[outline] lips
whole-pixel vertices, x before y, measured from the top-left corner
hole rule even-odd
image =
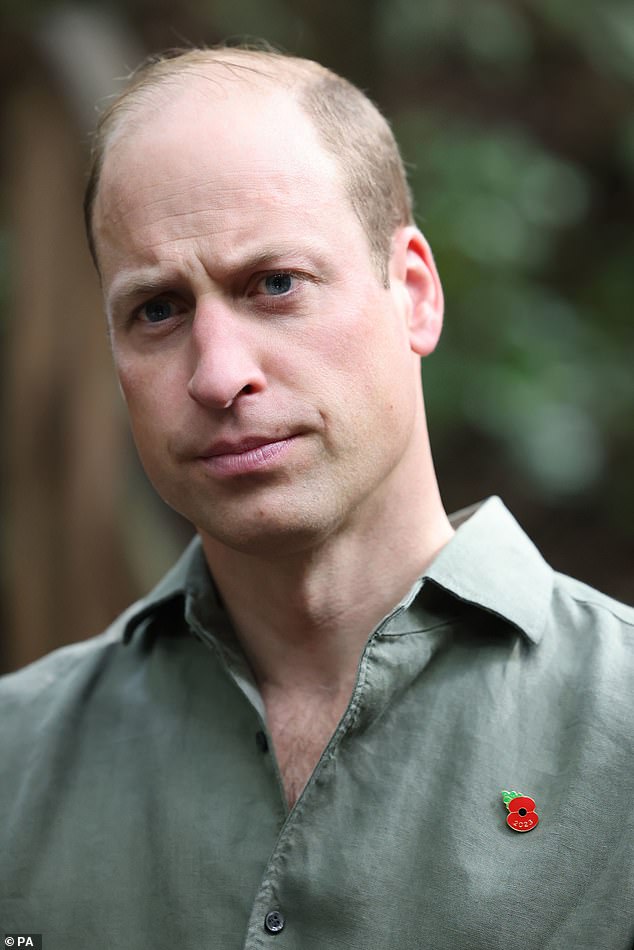
[[[220,476],[231,476],[253,474],[273,467],[289,450],[297,439],[298,435],[289,435],[284,437],[274,436],[258,435],[243,438],[239,440],[218,440],[199,457],[207,470],[213,474]]]
[[[219,440],[212,445],[209,450],[204,452],[201,457],[206,458],[213,458],[226,455],[239,455],[275,444],[281,441],[285,441],[288,437],[255,435],[235,440]]]

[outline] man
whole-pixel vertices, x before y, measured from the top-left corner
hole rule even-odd
[[[314,63],[248,50],[193,51],[147,67],[101,122],[87,199],[89,236],[102,284],[115,362],[142,462],[161,496],[195,525],[199,538],[155,591],[95,640],[61,651],[4,681],[1,690],[2,804],[0,922],[8,933],[42,932],[45,948],[168,947],[445,950],[630,948],[634,940],[632,812],[632,611],[551,570],[497,499],[450,521],[443,510],[433,470],[420,381],[420,360],[434,351],[442,325],[442,291],[430,249],[413,221],[402,166],[387,125],[363,94]]]

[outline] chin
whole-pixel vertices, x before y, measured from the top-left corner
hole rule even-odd
[[[307,552],[315,548],[328,536],[328,532],[317,532],[306,527],[286,526],[260,526],[256,531],[252,525],[240,531],[216,530],[207,530],[202,527],[198,528],[199,534],[217,544],[247,556],[271,559],[285,557]]]
[[[193,522],[201,535],[216,544],[250,556],[270,558],[283,557],[310,551],[324,542],[337,529],[330,519],[325,518],[322,509],[317,520],[309,510],[293,512],[287,506],[283,512],[257,510],[252,517],[245,517],[245,512],[239,517],[228,516],[220,522],[215,512],[213,518],[201,518]]]
[[[244,492],[231,498],[208,495],[204,493],[181,491],[160,492],[162,499],[193,525],[202,537],[212,543],[247,555],[274,558],[308,551],[317,547],[338,531],[346,516],[345,492],[339,487],[328,488],[316,479],[291,486],[278,486],[272,490],[270,486],[261,491]]]

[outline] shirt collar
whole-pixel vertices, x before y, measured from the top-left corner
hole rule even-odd
[[[424,577],[459,600],[481,608],[506,620],[536,644],[541,640],[548,612],[553,584],[553,571],[498,497],[494,497],[455,513],[450,520],[456,531],[454,537],[441,551],[426,571]],[[149,594],[130,609],[124,618],[123,639],[127,643],[141,622],[176,597],[186,598],[206,614],[206,618],[219,620],[222,610],[207,568],[200,540],[195,537],[178,561]]]
[[[199,538],[195,536],[178,560],[151,591],[148,595],[133,605],[124,616],[123,639],[125,643],[129,642],[138,626],[147,618],[159,610],[164,605],[178,597],[184,597],[188,586],[188,579],[197,561],[203,556]]]
[[[498,497],[491,497],[486,501],[458,512],[451,517],[452,524],[457,530],[451,541],[444,547],[425,573],[424,577],[462,601],[477,606],[506,620],[536,644],[541,640],[548,615],[553,585],[553,571]]]

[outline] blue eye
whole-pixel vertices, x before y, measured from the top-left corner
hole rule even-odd
[[[143,305],[140,309],[140,313],[148,323],[159,323],[168,319],[174,315],[174,306],[172,302],[165,298],[156,298]]]
[[[282,295],[291,292],[293,281],[293,275],[288,273],[277,273],[266,276],[263,282],[266,292],[271,295]]]

